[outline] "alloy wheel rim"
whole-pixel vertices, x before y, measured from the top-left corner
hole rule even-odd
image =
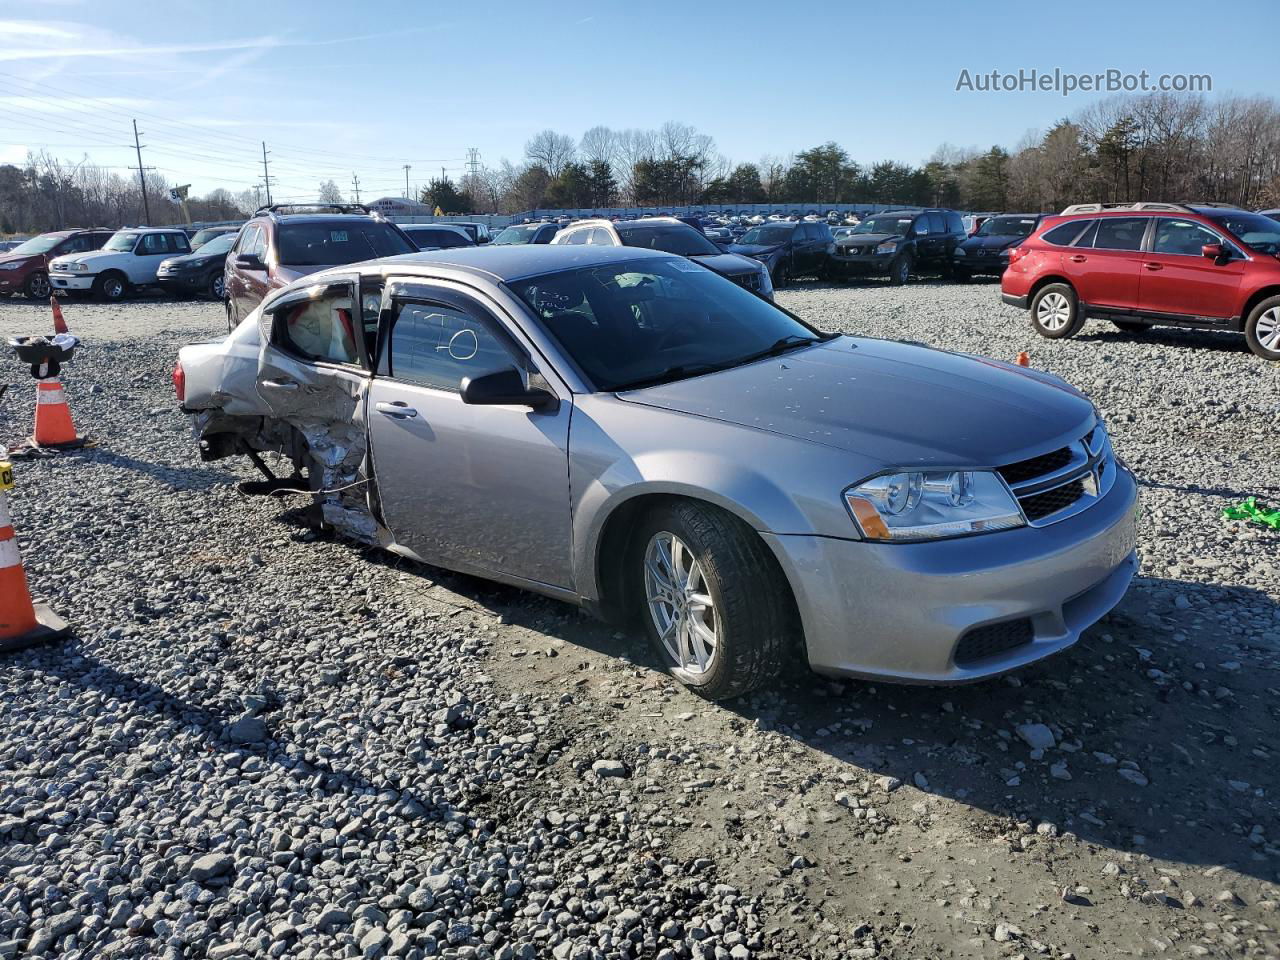
[[[1062,294],[1055,292],[1047,295],[1041,299],[1037,308],[1037,318],[1042,326],[1046,329],[1055,332],[1066,327],[1069,320],[1070,306],[1066,297]]]
[[[215,277],[212,283],[212,293],[216,299],[221,299],[224,291],[224,279],[220,277]]]
[[[104,285],[104,291],[110,299],[114,299],[119,297],[122,292],[122,284],[117,280],[112,279],[107,281]]]
[[[710,594],[702,568],[688,545],[672,533],[663,531],[655,534],[647,546],[644,559],[645,595],[651,618],[664,648],[682,674],[694,677],[704,675],[713,668],[718,651],[718,621],[714,601]]]
[[[51,291],[51,285],[47,277],[43,275],[38,275],[32,278],[32,292],[34,297],[42,299],[50,295]]]
[[[898,272],[900,280],[905,283],[909,278],[909,266],[905,260],[899,264]]]
[[[1273,307],[1262,314],[1255,327],[1255,334],[1258,341],[1267,351],[1280,351],[1280,307]]]

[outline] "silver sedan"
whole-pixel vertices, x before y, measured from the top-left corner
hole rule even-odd
[[[923,683],[968,682],[1008,671],[1066,648],[1121,599],[1135,571],[1136,487],[1090,401],[1057,377],[995,361],[893,342],[830,335],[685,258],[624,247],[491,246],[375,261],[314,274],[271,296],[224,340],[183,348],[175,378],[183,408],[193,416],[204,459],[249,454],[273,477],[260,451],[284,453],[294,473],[261,486],[309,484],[318,520],[346,535],[427,563],[491,578],[574,603],[615,621],[641,623],[670,672],[710,698],[732,697],[768,682],[790,660],[824,673]]]

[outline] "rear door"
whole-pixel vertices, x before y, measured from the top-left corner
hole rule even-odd
[[[166,258],[174,255],[177,251],[169,233],[144,233],[134,247],[134,256],[126,262],[125,267],[130,282],[134,284],[149,284],[155,282],[159,263]]]
[[[1150,217],[1101,217],[1068,249],[1063,251],[1062,267],[1077,292],[1079,299],[1089,305],[1123,311],[1133,311],[1138,308],[1143,239]]]
[[[379,365],[369,393],[370,441],[384,519],[397,541],[423,559],[479,573],[496,574],[563,588],[572,587],[571,534],[568,475],[568,436],[573,397],[553,375],[544,376],[497,306],[463,287],[443,282],[391,281],[385,294]],[[523,406],[476,406],[461,402],[461,380],[512,367],[562,398],[557,409],[534,410]]]
[[[1139,289],[1140,308],[1145,311],[1207,322],[1224,322],[1233,316],[1246,259],[1225,237],[1203,224],[1191,219],[1171,217],[1156,217],[1149,250],[1143,258]],[[1203,257],[1201,249],[1205,244],[1221,244],[1233,254],[1223,262]]]

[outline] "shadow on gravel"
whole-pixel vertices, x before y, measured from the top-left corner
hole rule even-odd
[[[1172,327],[1153,327],[1141,332],[1128,332],[1112,327],[1079,334],[1073,339],[1083,342],[1095,342],[1101,345],[1112,344],[1135,344],[1166,347],[1171,349],[1238,354],[1249,354],[1250,350],[1244,336],[1238,333],[1215,331],[1184,330]]]
[[[125,673],[90,654],[74,638],[21,655],[28,659],[25,666],[66,683],[94,690],[106,700],[117,699],[161,722],[172,723],[177,730],[198,732],[212,750],[240,754],[243,758],[257,757],[296,778],[309,780],[308,788],[345,795],[354,791],[378,792],[386,788],[357,775],[333,769],[318,757],[303,757],[289,752],[289,745],[272,726],[269,712],[261,714],[262,727],[243,723],[240,717],[231,717],[213,708],[176,697],[158,685]],[[401,801],[416,801],[424,810],[432,804],[431,798],[416,797],[410,789],[400,789]],[[259,732],[265,737],[247,743],[238,741]]]
[[[1140,577],[1120,607],[1088,632],[1076,647],[1016,674],[968,686],[941,688],[826,680],[798,669],[774,689],[720,705],[741,723],[781,733],[864,778],[889,776],[1003,819],[990,838],[1017,838],[1016,821],[1050,822],[1099,847],[1207,868],[1220,865],[1267,880],[1277,880],[1277,862],[1260,852],[1274,821],[1274,732],[1280,716],[1280,692],[1274,686],[1278,650],[1247,622],[1279,624],[1274,601],[1258,590]],[[609,658],[625,653],[633,665],[659,674],[661,666],[640,636],[617,639],[613,628],[575,615],[574,608],[511,588],[373,553],[370,559],[421,573],[515,625],[536,629]],[[1015,731],[1029,722],[1051,727],[1056,745],[1037,758]],[[1198,875],[1192,889],[1209,893]],[[1021,853],[1010,839],[1010,856]]]
[[[211,467],[169,466],[140,459],[100,447],[88,447],[77,454],[82,457],[93,462],[141,473],[174,489],[200,491],[237,482],[242,478],[224,470]]]

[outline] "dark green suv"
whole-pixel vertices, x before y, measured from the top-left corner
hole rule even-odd
[[[960,215],[949,208],[884,212],[870,215],[859,223],[852,232],[839,239],[830,260],[830,269],[832,277],[871,276],[887,276],[893,285],[905,284],[912,274],[920,270],[936,269],[948,276],[952,266],[954,249],[967,237]]]

